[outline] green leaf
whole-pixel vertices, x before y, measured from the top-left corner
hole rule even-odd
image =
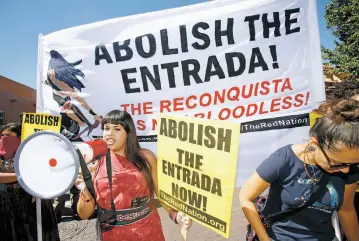
[[[348,73],[351,78],[359,78],[359,0],[346,0],[342,3],[338,0],[332,0],[325,8],[325,18],[327,23],[327,27],[337,39],[334,41],[335,47],[333,50],[328,49],[322,46],[322,55],[324,62],[329,64],[335,67],[334,72],[337,73]]]

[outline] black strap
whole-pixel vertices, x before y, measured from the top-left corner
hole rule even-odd
[[[92,197],[96,200],[96,193],[95,193],[93,184],[92,180],[92,176],[83,157],[83,156],[79,149],[76,149],[77,155],[78,153],[81,168],[84,181],[85,181],[86,186],[88,189]]]
[[[267,218],[270,218],[273,223],[274,217],[277,222],[279,217],[280,216],[284,215],[282,214],[290,215],[301,210],[306,208],[310,206],[321,198],[325,193],[327,189],[326,187],[330,179],[330,176],[323,171],[322,177],[321,177],[319,181],[315,186],[311,195],[311,196],[306,204],[302,206],[278,212],[271,214],[268,215]]]
[[[116,210],[115,205],[113,200],[112,187],[112,173],[111,158],[111,154],[109,150],[106,155],[106,167],[108,176],[110,192],[111,200],[111,209],[114,216],[116,215]]]
[[[96,200],[96,194],[95,192],[91,174],[84,159],[83,158],[82,154],[77,148],[76,152],[77,151],[80,161],[80,165],[82,170],[83,178],[85,182],[87,188],[94,199]],[[111,158],[111,154],[109,149],[106,155],[106,166],[108,177],[110,190],[111,200],[111,208],[113,216],[117,215],[116,214],[116,211],[112,193],[112,173]]]

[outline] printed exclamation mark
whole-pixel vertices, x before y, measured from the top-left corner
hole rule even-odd
[[[306,100],[305,105],[309,104],[308,103],[309,97],[310,97],[310,93],[309,91],[306,95]]]
[[[271,45],[269,46],[271,54],[273,59],[273,63],[272,65],[274,69],[278,69],[279,68],[279,64],[276,62],[278,61],[277,56],[276,45]]]
[[[207,203],[207,197],[203,196],[203,211],[207,212],[206,211]]]

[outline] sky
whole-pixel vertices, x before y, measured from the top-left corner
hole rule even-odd
[[[128,1],[122,0],[63,0],[59,1],[39,0],[32,1],[20,0],[0,0],[0,75],[36,89],[37,53],[37,45],[39,32],[45,35],[59,30],[76,26],[118,17],[189,5],[208,1],[206,0],[132,0]],[[325,7],[331,0],[317,0],[321,44],[329,48],[334,48],[332,33],[326,29],[326,25],[324,17]]]

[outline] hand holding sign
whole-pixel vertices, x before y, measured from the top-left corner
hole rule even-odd
[[[176,217],[176,221],[178,224],[178,225],[182,227],[181,230],[181,241],[186,241],[187,239],[187,232],[190,227],[191,227],[192,223],[192,219],[187,216],[182,212],[178,212]]]
[[[176,219],[176,220],[179,225],[180,226],[184,229],[187,230],[191,227],[192,223],[192,219],[187,216],[182,212],[178,212]]]

